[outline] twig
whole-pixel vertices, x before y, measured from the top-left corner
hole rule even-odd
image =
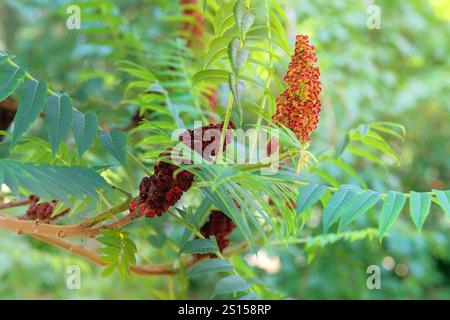
[[[31,202],[31,200],[27,198],[28,199],[23,199],[0,204],[0,210],[5,209],[16,207],[20,206],[27,205]]]
[[[118,205],[108,209],[97,215],[89,219],[84,225],[89,228],[92,227],[97,224],[113,217],[119,213],[124,211],[127,210],[129,205],[132,200],[132,195],[126,191],[118,187],[113,187],[114,189],[119,191],[126,195],[127,199],[123,202]]]
[[[93,238],[99,234],[102,229],[110,229],[122,227],[130,223],[142,215],[135,213],[131,213],[114,222],[97,227],[87,227],[86,223],[82,223],[74,225],[53,225],[38,220],[32,221],[22,220],[16,217],[0,216],[0,228],[4,228],[17,233],[22,234],[38,235],[55,238],[82,238],[84,237]]]
[[[233,94],[231,91],[230,94],[224,120],[222,128],[219,146],[219,149],[216,156],[216,162],[221,161],[222,157],[223,150],[225,145],[226,136],[228,132],[228,126],[230,121],[232,108],[233,106]]]
[[[56,238],[81,237],[90,237],[92,238],[99,234],[101,229],[109,229],[122,227],[130,223],[142,215],[138,212],[134,212],[127,215],[115,222],[97,227],[93,227],[101,222],[111,218],[127,209],[132,197],[129,193],[122,189],[116,187],[112,187],[127,196],[126,200],[120,204],[105,211],[79,224],[62,226],[63,225],[54,225],[47,223],[55,220],[60,217],[63,212],[49,221],[34,220],[34,221],[25,220],[20,217],[14,217],[0,216],[0,228],[4,228],[17,233],[22,234],[38,235]],[[21,205],[31,202],[30,200],[22,200]],[[11,202],[6,205],[11,206]],[[20,202],[17,200],[16,204]]]
[[[132,152],[128,151],[127,152],[128,157],[134,161],[147,176],[151,176],[153,173],[148,169],[145,166]]]
[[[70,212],[70,210],[72,209],[68,208],[64,210],[57,214],[57,215],[50,217],[49,221],[52,222],[53,222],[61,218],[66,215],[66,214]]]
[[[60,239],[54,238],[38,235],[33,235],[33,237],[39,240],[49,244],[71,252],[87,259],[101,266],[105,266],[108,264],[100,259],[100,255],[96,252],[88,249],[82,246],[65,241]],[[160,266],[138,265],[134,265],[129,268],[134,273],[140,275],[173,275],[177,273],[179,269],[172,269],[166,266]]]

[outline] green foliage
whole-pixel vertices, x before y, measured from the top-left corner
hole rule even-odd
[[[0,145],[0,184],[5,202],[34,192],[46,200],[59,199],[71,207],[70,220],[81,211],[102,211],[117,200],[104,191],[111,189],[102,177],[136,196],[140,179],[149,172],[156,161],[170,161],[159,155],[174,145],[172,134],[176,129],[192,128],[196,119],[208,123],[232,120],[237,128],[255,128],[260,131],[279,130],[281,153],[286,156],[275,175],[261,175],[264,164],[250,157],[252,146],[245,144],[236,147],[251,163],[247,165],[217,163],[182,167],[196,175],[195,183],[167,215],[154,219],[139,219],[129,229],[139,249],[139,263],[170,265],[179,274],[163,278],[131,277],[119,284],[113,271],[124,277],[135,263],[137,251],[128,234],[117,230],[104,231],[100,238],[108,278],[98,280],[98,270],[81,259],[18,236],[2,233],[0,260],[0,295],[14,298],[71,297],[119,297],[118,292],[127,292],[127,298],[205,298],[211,295],[241,299],[316,298],[449,298],[448,288],[450,192],[448,186],[450,167],[444,150],[448,150],[448,123],[449,77],[446,5],[422,1],[376,3],[383,8],[383,25],[390,25],[389,31],[366,29],[366,5],[316,0],[299,3],[291,0],[210,0],[195,4],[176,5],[167,1],[151,2],[81,1],[82,31],[67,30],[62,22],[67,18],[63,3],[47,0],[19,2],[8,0],[0,5],[0,45],[18,56],[19,66],[13,56],[0,53],[0,101],[11,95],[20,99],[11,132],[1,131],[5,138]],[[320,97],[323,105],[319,126],[309,146],[301,145],[289,129],[276,126],[271,120],[279,94],[286,86],[283,79],[292,50],[293,34],[308,34],[317,51],[323,89]],[[209,210],[221,210],[239,226],[231,235],[230,261],[224,259],[213,240],[192,239],[206,221]],[[367,265],[382,264],[388,257],[409,267],[406,277],[396,271],[383,269],[383,290],[371,291],[365,286]],[[83,266],[83,287],[79,295],[66,290],[57,282],[65,276],[60,260]],[[243,257],[258,250],[258,255],[279,258],[279,269],[274,271]],[[195,254],[212,254],[218,258],[200,260],[186,272],[183,265]],[[6,215],[23,213],[20,208],[4,210]],[[194,35],[190,26],[201,28],[201,35]],[[205,22],[185,12],[200,13]],[[114,157],[122,166],[108,166]],[[47,79],[51,84],[35,79],[23,66],[39,79]],[[71,91],[62,95],[53,87]],[[90,202],[100,194],[100,202]]]
[[[104,131],[100,131],[99,136],[101,142],[107,151],[115,157],[118,161],[124,165],[126,164],[126,153],[127,137],[123,132],[117,131],[108,132]]]
[[[241,41],[239,38],[235,38],[230,42],[229,47],[229,56],[234,73],[238,73],[243,67],[248,58],[249,54],[249,49],[245,47],[241,47]]]
[[[98,126],[98,119],[96,114],[92,112],[87,112],[86,114],[76,111],[73,114],[72,129],[77,146],[78,150],[79,156],[82,157],[85,151],[91,146],[94,141],[97,134]]]
[[[52,148],[52,152],[55,153],[59,146],[61,142],[67,138],[71,124],[72,119],[73,109],[71,98],[66,94],[60,95],[53,95],[49,96],[48,101],[46,120],[48,129],[48,135],[50,143]]]
[[[299,196],[296,205],[296,210],[299,215],[304,211],[308,209],[316,203],[324,194],[327,189],[326,186],[311,183],[299,188]]]
[[[343,214],[350,211],[355,197],[355,192],[347,188],[341,188],[331,197],[323,211],[323,229],[325,234],[331,225],[340,219]]]
[[[345,212],[340,220],[339,227],[339,231],[344,230],[346,226],[347,226],[358,218],[365,213],[375,205],[377,204],[381,197],[381,195],[375,192],[370,190],[363,192],[363,195],[358,195],[351,207],[347,212]]]
[[[422,229],[423,224],[429,213],[431,204],[432,197],[430,193],[426,193],[424,192],[420,193],[412,191],[410,194],[410,211],[411,217],[415,225],[419,231]]]
[[[237,293],[250,289],[250,285],[245,282],[240,276],[236,275],[232,275],[218,281],[214,287],[213,296],[217,296],[226,294]]]
[[[386,233],[392,226],[400,214],[405,204],[407,199],[405,195],[401,193],[393,191],[390,191],[387,196],[380,213],[380,223],[379,221],[380,229],[380,237],[382,238]]]
[[[3,100],[14,92],[20,84],[23,79],[25,75],[25,71],[17,65],[13,65],[8,63],[8,56],[4,56],[0,55],[0,84],[1,82],[0,91],[0,101]]]
[[[373,228],[369,228],[367,229],[352,231],[342,232],[338,233],[321,235],[313,237],[308,237],[305,241],[305,250],[307,257],[307,262],[311,263],[318,253],[318,249],[323,248],[342,240],[350,242],[361,240],[369,240],[373,239],[379,235],[378,229]]]
[[[5,183],[15,194],[19,194],[22,188],[26,191],[37,195],[48,200],[55,199],[69,203],[69,196],[80,198],[87,196],[97,199],[97,189],[109,190],[110,187],[103,178],[93,170],[87,168],[74,166],[70,167],[43,165],[36,165],[32,163],[22,163],[12,160],[0,159],[0,184]]]
[[[436,195],[439,204],[443,210],[447,215],[450,215],[450,192],[449,190],[445,191],[441,190],[434,190],[432,191],[436,193]]]
[[[0,54],[2,58],[0,61],[0,82],[2,86],[0,93],[0,101],[13,93],[19,86],[26,75],[27,78],[20,87],[19,96],[19,107],[14,120],[15,125],[14,129],[12,146],[14,146],[31,125],[35,122],[46,104],[45,127],[47,132],[53,154],[57,152],[59,146],[68,136],[71,126],[80,156],[89,148],[95,138],[98,130],[92,126],[98,123],[93,114],[85,115],[73,107],[72,100],[68,93],[58,94],[48,90],[46,82],[39,82],[14,63],[9,56]],[[124,133],[116,133],[106,134],[102,133],[100,138],[107,150],[124,165],[126,156],[126,138]],[[85,117],[87,117],[87,123],[84,124]],[[43,102],[47,96],[47,103]]]
[[[218,272],[228,272],[233,270],[234,268],[231,263],[225,260],[218,258],[214,258],[212,259],[206,259],[197,263],[190,269],[189,270],[189,274],[192,276],[200,274]]]
[[[418,193],[414,191],[407,195],[396,191],[390,191],[387,195],[381,194],[372,190],[364,190],[353,186],[343,185],[337,190],[332,189],[334,193],[331,198],[321,202],[325,203],[323,210],[323,231],[326,233],[333,224],[339,221],[339,225],[338,229],[340,233],[353,222],[372,208],[382,200],[383,204],[380,213],[379,224],[380,238],[383,238],[398,218],[406,202],[408,196],[410,199],[410,212],[412,220],[419,231],[421,230],[424,222],[430,212],[432,200],[439,201],[439,196],[443,197],[448,191],[442,191],[434,190],[431,192],[426,192]],[[327,187],[316,184],[309,184],[299,188],[299,194],[297,200],[297,213],[302,214],[321,199],[327,197],[326,193]]]
[[[17,142],[20,136],[22,136],[39,116],[45,104],[47,92],[47,84],[44,82],[38,82],[30,79],[26,79],[21,88],[19,94],[19,106],[15,120],[13,135],[13,144]]]
[[[121,278],[124,279],[130,274],[130,266],[137,264],[135,255],[137,251],[136,244],[129,238],[129,234],[118,229],[109,230],[105,229],[101,231],[102,235],[96,239],[105,246],[99,250],[103,253],[100,259],[108,264],[101,274],[106,277],[112,274],[116,270],[118,271]]]
[[[181,249],[179,253],[201,254],[205,254],[212,253],[218,251],[218,249],[217,245],[214,240],[206,239],[198,239],[187,242]]]

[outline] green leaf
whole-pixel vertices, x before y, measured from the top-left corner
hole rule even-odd
[[[433,193],[434,191],[438,200],[439,204],[443,210],[447,215],[450,215],[450,190],[445,190],[447,191],[433,189]]]
[[[198,72],[193,76],[192,81],[192,86],[195,87],[199,83],[203,81],[209,81],[207,82],[211,84],[220,83],[226,83],[229,79],[229,72],[224,70],[210,69],[206,70],[202,70]]]
[[[235,73],[239,73],[239,72],[243,67],[248,58],[249,54],[249,49],[245,47],[241,47],[241,41],[239,38],[235,37],[231,42],[229,46],[229,56],[231,63],[233,69]]]
[[[148,88],[146,92],[149,93],[156,93],[160,94],[165,95],[168,93],[166,89],[160,84],[156,82],[153,82],[149,88]]]
[[[386,167],[386,166],[383,161],[380,160],[379,157],[364,149],[351,144],[347,146],[346,150],[349,152],[361,157],[365,158],[370,161],[384,168]]]
[[[395,128],[400,130],[400,134],[402,138],[403,137],[406,135],[406,130],[404,126],[400,124],[391,122],[387,122],[383,121],[384,122],[375,122],[371,124],[371,127],[377,130],[380,130],[381,132],[380,128],[388,128],[390,127]]]
[[[102,278],[103,277],[107,277],[111,275],[116,269],[116,266],[114,265],[107,265],[109,266],[105,267],[101,273]]]
[[[340,138],[339,139],[336,144],[335,151],[335,155],[333,155],[337,158],[340,158],[343,152],[344,152],[350,141],[349,135],[347,134],[346,134]]]
[[[296,208],[297,214],[300,214],[315,204],[323,195],[327,190],[326,186],[311,183],[307,185],[299,188],[299,195],[296,204]]]
[[[73,114],[72,129],[75,140],[77,147],[79,156],[82,157],[84,153],[91,145],[94,141],[96,137],[98,128],[98,121],[97,117],[95,113],[91,112],[84,114],[76,110]]]
[[[235,25],[235,20],[233,12],[234,3],[224,3],[215,15],[213,23],[216,36],[221,36],[225,33],[224,32],[231,28]]]
[[[180,253],[199,254],[204,254],[217,252],[219,250],[216,244],[216,243],[209,239],[196,239],[188,242],[181,248]]]
[[[385,125],[381,122],[382,123],[371,123],[371,129],[382,132],[395,137],[401,140],[402,141],[404,141],[404,137],[406,133],[406,132],[405,128],[401,125],[394,124],[397,129],[399,128],[400,129],[400,133],[390,128],[390,125]]]
[[[20,67],[11,65],[7,61],[3,61],[0,65],[0,101],[2,101],[12,94],[17,88],[25,75],[25,71]]]
[[[235,74],[230,74],[229,85],[235,101],[239,106],[241,104],[246,87],[245,83],[241,80],[237,80]]]
[[[347,226],[354,221],[360,216],[366,212],[371,208],[378,202],[381,197],[379,193],[369,190],[370,191],[365,191],[361,194],[357,194],[352,206],[349,211],[345,212],[340,220],[339,225],[338,231],[341,232]]]
[[[98,241],[108,247],[120,249],[121,245],[121,241],[115,237],[111,236],[100,236],[102,237],[97,237],[97,241]]]
[[[99,136],[100,140],[102,144],[111,155],[124,165],[126,162],[126,153],[127,137],[124,132],[118,131],[114,131],[108,132],[104,131],[100,131]]]
[[[17,193],[20,187],[29,192],[34,193],[44,199],[49,200],[56,199],[67,203],[68,196],[73,196],[77,198],[81,198],[85,196],[90,196],[95,199],[97,198],[97,189],[109,190],[110,186],[106,182],[98,173],[90,169],[76,166],[72,167],[43,165],[37,165],[29,163],[22,163],[17,161],[5,159],[0,159],[0,170],[3,174],[4,183],[11,189]]]
[[[388,144],[386,141],[378,139],[373,136],[369,134],[363,135],[361,141],[366,145],[379,150],[389,155],[395,160],[397,164],[400,164],[400,160],[398,155],[395,152]]]
[[[222,36],[211,41],[207,55],[205,59],[205,69],[209,66],[220,60],[228,55],[229,47],[229,45],[233,37],[229,36]]]
[[[327,160],[333,163],[339,168],[355,179],[360,184],[362,188],[366,189],[368,188],[366,184],[363,179],[360,178],[356,170],[350,165],[339,159],[329,158]]]
[[[385,236],[387,232],[392,226],[395,222],[402,210],[406,202],[406,197],[403,193],[392,191],[390,191],[387,196],[381,210],[379,222],[380,238],[381,240]]]
[[[189,270],[189,274],[192,275],[196,275],[205,273],[222,272],[226,272],[231,271],[234,269],[232,264],[229,262],[225,260],[218,258],[215,258],[211,259],[206,259],[197,263]]]
[[[234,13],[237,25],[242,38],[246,37],[245,36],[245,35],[253,24],[255,19],[255,16],[249,12],[247,8],[245,6],[245,1],[243,0],[239,0],[236,4],[234,8]]]
[[[418,231],[421,231],[424,222],[429,213],[431,205],[431,194],[427,192],[420,192],[422,193],[411,191],[410,196],[410,214],[413,221]]]
[[[69,128],[71,127],[73,110],[72,102],[70,96],[65,93],[61,95],[50,95],[48,98],[48,103],[46,113],[46,123],[48,130],[48,135],[52,150],[53,154],[55,154],[60,144],[67,136],[69,132]]]
[[[253,292],[249,292],[249,293],[243,295],[238,298],[238,300],[257,300],[259,298],[257,294]]]
[[[17,142],[20,137],[24,134],[39,116],[45,104],[47,95],[47,82],[39,82],[27,79],[20,88],[19,93],[19,106],[14,121],[14,128],[13,132],[12,147]]]
[[[213,297],[220,295],[221,295],[240,292],[250,289],[250,285],[245,282],[240,276],[236,275],[232,275],[222,279],[217,282],[213,292]]]
[[[339,219],[344,213],[349,211],[353,205],[353,202],[356,192],[347,188],[341,188],[333,195],[327,204],[323,211],[323,232],[326,233],[331,225]]]
[[[128,233],[117,229],[103,229],[100,236],[96,239],[106,246],[99,250],[104,254],[99,258],[108,264],[104,270],[102,276],[110,276],[114,270],[118,270],[120,277],[123,279],[127,277],[130,271],[130,266],[136,264],[136,260],[135,255],[137,251],[136,245],[131,240]]]

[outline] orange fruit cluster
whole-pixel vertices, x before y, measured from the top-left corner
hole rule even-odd
[[[292,130],[302,143],[309,142],[311,132],[317,128],[321,106],[319,96],[321,89],[321,84],[319,80],[320,72],[318,67],[314,65],[317,60],[315,53],[315,47],[309,44],[309,38],[305,35],[298,35],[296,38],[296,47],[284,79],[288,83],[288,87],[277,99],[277,109],[275,114],[273,115],[272,120],[284,125]]]

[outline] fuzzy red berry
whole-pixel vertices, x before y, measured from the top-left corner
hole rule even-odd
[[[134,212],[136,209],[138,205],[138,201],[137,200],[133,200],[129,205],[129,210],[130,212]]]

